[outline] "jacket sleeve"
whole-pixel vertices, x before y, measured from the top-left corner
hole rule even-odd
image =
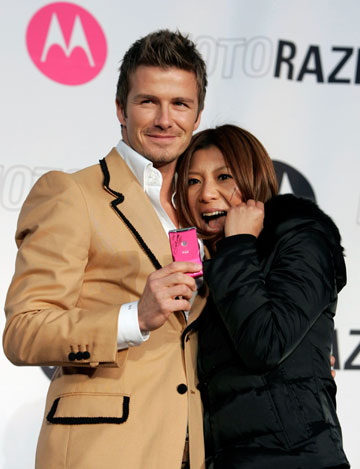
[[[279,364],[296,348],[315,322],[331,303],[336,301],[336,292],[334,284],[334,269],[330,250],[324,237],[315,231],[305,230],[286,236],[280,241],[269,272],[265,277],[260,267],[256,249],[256,237],[249,235],[239,235],[226,238],[218,244],[218,251],[215,258],[204,263],[204,275],[219,314],[229,334],[229,339],[233,344],[242,362],[249,368],[255,370],[267,370]]]
[[[7,297],[5,308],[7,319],[3,339],[4,350],[10,361],[17,365],[68,365],[93,366],[104,365],[116,366],[120,357],[117,351],[117,324],[120,305],[104,305],[95,310],[81,308],[80,296],[89,254],[91,239],[91,232],[88,209],[81,189],[71,176],[60,172],[52,172],[42,176],[33,188],[24,204],[19,217],[16,239],[18,247],[15,272]]]

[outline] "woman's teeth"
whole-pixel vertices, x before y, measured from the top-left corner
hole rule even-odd
[[[206,212],[202,213],[202,217],[205,221],[208,225],[210,221],[218,218],[222,216],[226,216],[227,212],[225,211],[214,211],[212,212]]]

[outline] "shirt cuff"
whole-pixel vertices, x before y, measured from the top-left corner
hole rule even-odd
[[[134,301],[136,302],[126,303],[121,306],[119,314],[118,325],[117,347],[119,351],[120,350],[133,346],[139,345],[149,339],[150,332],[142,333],[139,326],[138,317],[138,301]]]

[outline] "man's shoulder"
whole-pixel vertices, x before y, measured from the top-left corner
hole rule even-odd
[[[71,173],[62,171],[54,170],[44,173],[35,183],[30,192],[29,197],[33,194],[50,193],[54,194],[58,193],[62,193],[73,188],[81,186],[83,187],[96,184],[102,184],[102,173],[99,164],[95,164]]]
[[[72,173],[67,173],[69,177],[78,183],[82,184],[83,183],[87,182],[90,180],[95,180],[102,179],[102,174],[100,166],[98,162],[91,165],[76,171]]]
[[[71,173],[60,171],[51,171],[44,174],[37,180],[30,192],[30,197],[34,195],[37,197],[42,194],[48,196],[56,196],[60,194],[68,196],[71,194],[76,194],[80,190],[83,194],[91,197],[96,194],[103,193],[104,186],[106,177],[100,164],[98,162],[89,166]],[[107,171],[109,171],[113,182],[120,180],[123,182],[129,180],[130,170],[126,170],[127,165],[114,147],[105,157]]]
[[[103,172],[99,163],[101,158],[100,157],[99,161],[91,165],[73,172],[69,173],[54,171],[47,173],[48,177],[53,177],[63,179],[71,180],[82,186],[87,186],[94,183],[102,185],[104,177]],[[125,164],[115,148],[113,148],[103,159],[109,163],[116,161],[117,165]]]
[[[104,160],[108,169],[111,173],[112,170],[119,171],[117,170],[123,171],[127,165],[121,156],[115,148],[111,148],[113,149],[104,157],[99,159],[99,162],[79,170],[73,173],[70,173],[73,179],[79,182],[87,181],[95,179],[99,179],[103,180],[104,174],[100,164],[99,164],[101,160]]]

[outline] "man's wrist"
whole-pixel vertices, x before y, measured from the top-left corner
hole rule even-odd
[[[123,304],[120,309],[118,323],[118,329],[117,346],[119,350],[133,346],[136,346],[141,344],[149,338],[150,334],[148,331],[141,331],[138,319],[138,301],[127,303]]]

